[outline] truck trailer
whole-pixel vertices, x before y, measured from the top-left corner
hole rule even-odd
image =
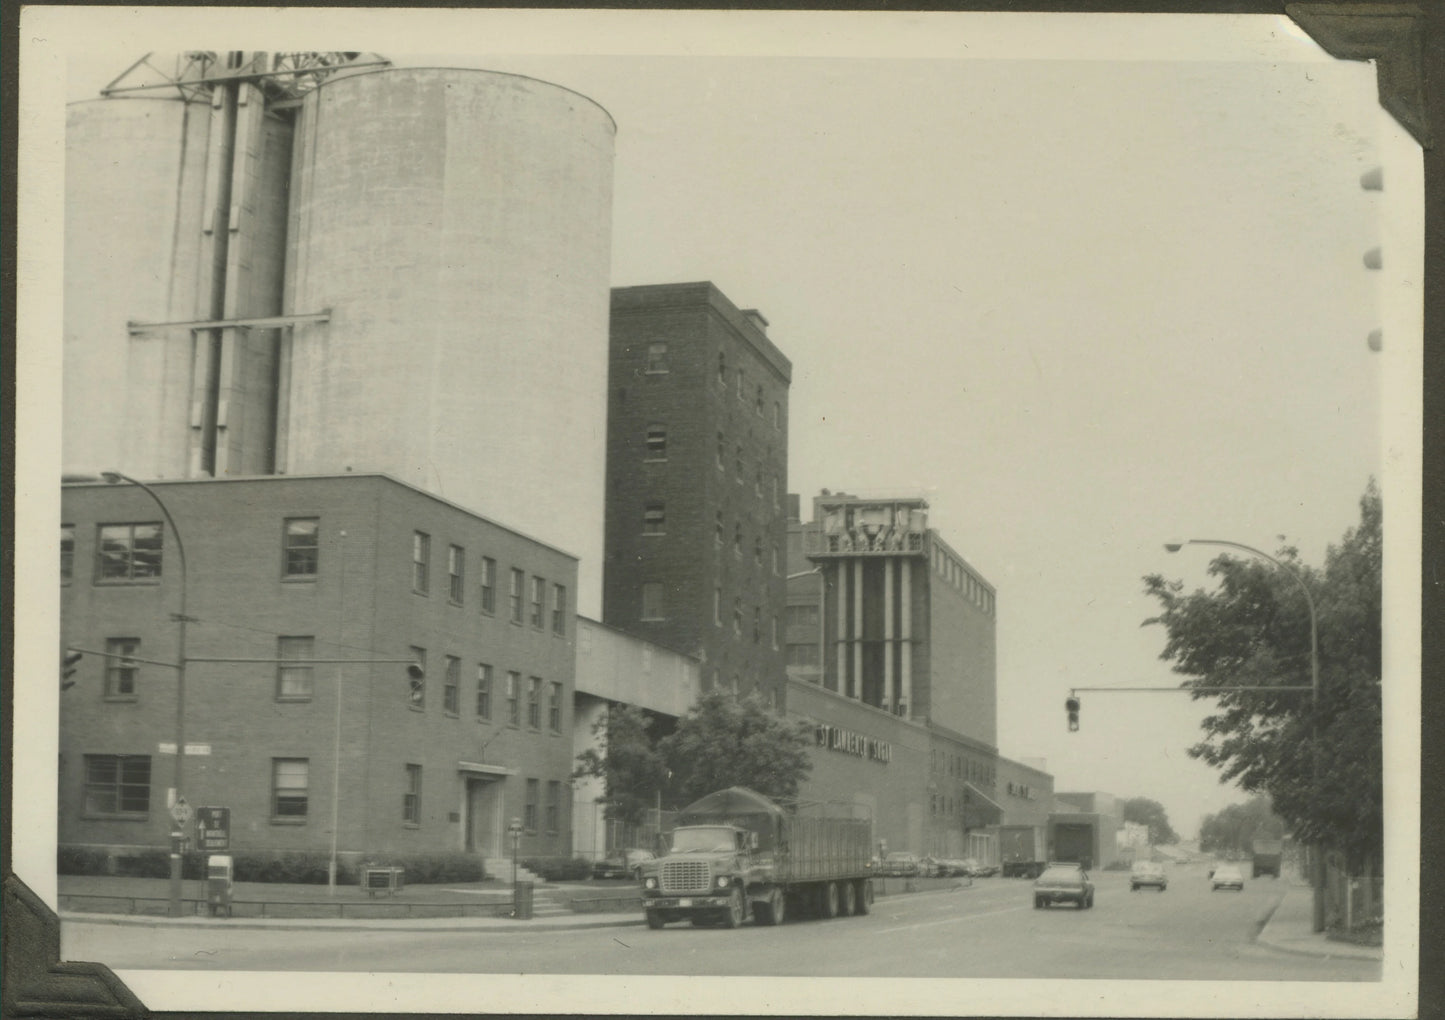
[[[1263,875],[1269,875],[1278,878],[1280,874],[1283,846],[1283,840],[1254,839],[1251,844],[1252,856],[1252,877],[1258,878]]]
[[[1050,861],[1079,863],[1087,870],[1102,869],[1117,858],[1115,828],[1108,817],[1092,812],[1051,813],[1047,826],[1047,848]]]
[[[874,899],[871,822],[823,805],[787,810],[755,791],[734,786],[707,796],[684,808],[660,858],[643,865],[642,884],[644,915],[649,928],[658,929],[671,922],[687,920],[696,926],[717,925],[734,929],[750,918],[759,924],[778,925],[792,911],[812,913],[825,918],[869,913]]]
[[[1017,877],[1036,878],[1042,871],[1046,863],[1044,832],[1042,827],[1026,825],[1002,825],[997,828],[1000,849],[1001,873],[1004,877]]]

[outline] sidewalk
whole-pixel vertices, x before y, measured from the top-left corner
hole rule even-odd
[[[1284,889],[1283,897],[1268,917],[1257,937],[1257,942],[1282,951],[1325,958],[1345,958],[1383,960],[1382,947],[1364,946],[1329,939],[1324,932],[1313,932],[1313,899],[1309,885],[1294,880],[1280,879]]]

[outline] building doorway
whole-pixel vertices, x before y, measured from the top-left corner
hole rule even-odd
[[[471,775],[466,776],[463,821],[464,848],[466,852],[478,854],[484,858],[496,858],[506,856],[502,843],[502,802],[500,778],[490,778]]]

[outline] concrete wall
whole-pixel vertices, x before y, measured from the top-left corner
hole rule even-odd
[[[283,419],[281,469],[292,474],[346,469],[381,470],[496,519],[512,522],[581,558],[579,609],[600,616],[613,124],[606,111],[577,93],[532,79],[483,71],[394,69],[333,78],[308,94],[297,125],[286,298],[288,312],[332,311],[331,322],[296,328]]]
[[[997,745],[996,719],[997,681],[995,618],[992,608],[992,591],[971,568],[938,537],[931,534],[929,567],[919,564],[919,573],[928,572],[928,641],[926,652],[928,682],[923,693],[927,699],[918,706],[930,719],[988,745]]]
[[[190,663],[187,673],[186,742],[208,745],[208,755],[187,756],[183,789],[191,804],[231,807],[235,850],[327,850],[331,840],[333,803],[338,807],[338,849],[356,853],[460,851],[464,845],[467,783],[487,783],[491,851],[500,851],[506,819],[522,816],[527,778],[537,779],[544,799],[550,782],[560,797],[556,832],[541,824],[522,838],[522,853],[567,853],[571,846],[569,777],[572,766],[574,634],[570,613],[563,634],[510,621],[504,610],[489,616],[478,607],[476,573],[469,574],[461,603],[448,598],[445,550],[454,542],[474,557],[493,555],[503,573],[512,565],[575,590],[575,560],[561,552],[384,477],[356,476],[158,483],[155,487],[183,531],[188,568],[188,656],[275,659],[278,636],[312,636],[317,658],[410,658],[412,645],[428,653],[425,704],[412,706],[404,664],[317,665],[309,701],[278,700],[275,664]],[[87,654],[61,704],[60,843],[163,846],[169,826],[165,808],[174,760],[157,745],[175,739],[175,671],[143,663],[134,699],[106,699],[103,657]],[[75,576],[62,590],[62,636],[67,645],[102,650],[108,637],[139,637],[142,657],[174,662],[179,566],[168,531],[159,582],[97,583],[93,572],[98,524],[158,520],[155,504],[135,486],[66,486],[62,513],[76,533]],[[83,809],[85,754],[151,755],[149,811],[132,817],[88,817]],[[270,761],[280,756],[310,761],[309,811],[301,823],[271,818]],[[319,572],[312,578],[286,579],[280,567],[284,520],[295,515],[320,517]],[[508,669],[544,680],[540,725],[508,725],[501,685]],[[412,536],[417,529],[431,534],[432,568],[429,594],[412,591]],[[421,819],[413,826],[401,818],[408,763],[423,766]],[[491,718],[477,715],[477,666],[485,661],[494,667]],[[457,713],[446,711],[443,694],[448,654],[460,661]],[[561,718],[554,729],[547,715],[547,684],[561,683]],[[335,752],[338,690],[342,691],[339,763]],[[466,765],[487,766],[489,773],[467,773]]]
[[[189,413],[193,378],[192,336],[188,328],[129,335],[126,322],[184,321],[196,317],[210,108],[207,104],[155,98],[83,101],[67,107],[65,176],[64,403],[62,418],[62,465],[77,469],[114,469],[149,478],[184,478],[187,469]]]

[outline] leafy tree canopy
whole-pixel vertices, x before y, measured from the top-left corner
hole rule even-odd
[[[1273,812],[1268,796],[1259,795],[1242,804],[1230,805],[1220,812],[1206,816],[1201,824],[1200,849],[1206,852],[1249,852],[1255,839],[1280,839],[1286,832],[1286,822]]]
[[[669,788],[673,801],[682,806],[720,789],[742,785],[780,802],[795,799],[800,784],[811,771],[811,732],[804,722],[789,722],[769,711],[761,700],[751,695],[740,699],[716,689],[703,695],[659,746],[665,764],[672,774]]]
[[[594,735],[602,737],[602,749],[590,748],[578,754],[574,775],[602,778],[604,785],[604,817],[610,820],[639,825],[644,819],[646,811],[654,806],[665,779],[666,768],[650,734],[651,719],[645,711],[633,705],[618,704],[612,706],[593,726]]]
[[[1142,797],[1125,799],[1122,803],[1124,821],[1147,826],[1151,845],[1165,845],[1178,843],[1180,839],[1170,825],[1165,808],[1157,801]]]
[[[1284,569],[1258,559],[1225,554],[1212,561],[1209,573],[1219,581],[1215,591],[1184,592],[1182,584],[1154,574],[1144,578],[1147,593],[1158,599],[1164,611],[1144,623],[1164,626],[1168,636],[1161,657],[1187,678],[1183,685],[1214,701],[1218,709],[1203,721],[1205,737],[1188,752],[1221,770],[1221,782],[1235,781],[1245,792],[1269,794],[1275,809],[1300,840],[1323,843],[1345,852],[1354,868],[1378,856],[1382,844],[1381,681],[1381,497],[1372,479],[1360,503],[1361,521],[1327,550],[1323,571],[1303,565],[1296,549],[1286,546],[1275,554]],[[1301,585],[1312,594],[1318,623],[1319,699],[1316,707],[1309,693],[1270,691],[1281,686],[1311,687],[1309,604]],[[1259,691],[1210,693],[1214,688],[1245,685]]]

